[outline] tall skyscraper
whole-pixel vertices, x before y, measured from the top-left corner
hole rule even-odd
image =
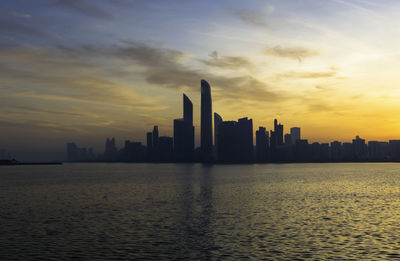
[[[153,136],[152,134],[153,140],[153,148],[157,147],[159,135],[158,128],[158,126],[154,126],[153,129]]]
[[[285,134],[284,137],[284,145],[289,146],[287,145],[292,145],[292,135],[290,134]]]
[[[218,146],[217,155],[218,161],[225,162],[235,162],[236,160],[237,137],[237,131],[236,127],[237,123],[236,121],[224,121],[219,124],[218,131]]]
[[[268,151],[268,132],[267,132],[265,127],[259,127],[259,129],[260,130],[256,131],[256,160],[259,162],[265,162],[267,161]]]
[[[153,141],[153,149],[152,156],[153,160],[158,160],[159,152],[159,145],[158,147],[159,139],[159,135],[158,126],[154,126],[153,129],[152,135]]]
[[[146,160],[150,161],[152,157],[153,149],[153,133],[151,132],[147,132],[146,137],[147,141],[146,146],[147,144],[146,151]]]
[[[151,150],[153,146],[153,136],[152,132],[147,132],[146,137],[146,142],[147,140],[146,144],[148,149]]]
[[[296,142],[296,141],[301,139],[301,129],[298,127],[292,127],[290,130],[290,132],[292,140],[292,141],[293,146]]]
[[[183,112],[184,118],[180,119],[174,119],[174,144],[173,142],[174,149],[174,157],[176,161],[189,161],[193,160],[194,156],[194,138],[193,115],[193,107],[192,103],[188,97],[183,93]]]
[[[183,118],[185,122],[192,126],[193,126],[193,105],[190,99],[184,94],[183,95]]]
[[[238,120],[237,125],[237,149],[236,153],[237,157],[237,161],[242,162],[249,162],[253,160],[254,151],[253,146],[253,128],[252,119],[249,119],[246,117]]]
[[[357,136],[356,137],[352,142],[354,150],[354,152],[356,159],[365,159],[367,156],[367,147],[365,143],[365,140],[360,138],[361,137]]]
[[[214,113],[214,140],[215,150],[215,154],[218,155],[218,150],[219,142],[218,144],[219,127],[220,125],[223,121],[222,117],[217,113]]]
[[[114,136],[111,140],[108,138],[107,137],[105,148],[104,156],[104,160],[109,161],[116,161],[117,159],[117,153],[118,151],[115,144],[115,140]]]
[[[213,143],[212,138],[212,108],[211,89],[209,84],[206,80],[201,80],[201,152],[203,161],[209,162],[213,160],[212,155],[212,147]]]
[[[284,144],[284,138],[283,134],[284,128],[283,130],[283,125],[279,123],[279,125],[277,119],[275,119],[274,122],[274,129],[276,140],[277,145],[280,146]]]
[[[71,142],[72,143],[67,143],[67,161],[73,162],[78,160],[78,158],[77,147],[75,143]]]

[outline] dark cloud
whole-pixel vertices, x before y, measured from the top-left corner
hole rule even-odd
[[[242,68],[253,69],[254,65],[253,64],[248,58],[240,56],[218,56],[218,54],[215,50],[211,55],[210,53],[210,59],[200,59],[199,61],[208,66],[216,67],[224,69],[229,69],[234,70]]]
[[[302,63],[303,59],[319,55],[320,53],[319,51],[305,48],[306,47],[286,47],[277,46],[273,47],[265,48],[264,53],[267,55],[285,58],[293,59],[297,60]]]
[[[72,10],[76,12],[87,16],[96,18],[101,19],[111,19],[113,18],[112,14],[102,9],[97,6],[86,0],[82,0],[78,1],[74,0],[58,0],[55,5]]]
[[[129,41],[123,41],[123,45],[108,47],[104,47],[93,45],[85,45],[77,48],[75,47],[58,46],[57,48],[61,53],[78,58],[83,56],[100,57],[106,57],[115,59],[126,60],[137,63],[143,66],[156,67],[167,67],[182,63],[185,58],[189,57],[189,55],[180,51],[164,48],[158,48],[140,43]]]
[[[116,106],[122,106],[139,109],[160,109],[161,107],[152,102],[151,99],[145,99],[138,96],[132,91],[133,87],[128,85],[123,85],[101,77],[98,73],[101,69],[92,64],[88,61],[74,57],[67,58],[65,54],[61,54],[58,49],[48,49],[34,48],[26,46],[0,46],[0,57],[2,60],[0,67],[1,85],[4,90],[3,95],[11,95],[15,97],[65,101],[69,101],[105,104]],[[14,87],[5,89],[4,86],[12,86]]]
[[[265,18],[266,18],[267,14],[263,12],[259,11],[256,11],[241,9],[240,10],[234,9],[229,10],[233,13],[235,17],[236,17],[243,22],[250,25],[265,28],[269,27],[268,26],[268,25]]]

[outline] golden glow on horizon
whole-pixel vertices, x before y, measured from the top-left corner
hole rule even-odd
[[[328,1],[323,5],[310,1],[300,8],[289,1],[248,4],[248,8],[225,6],[207,21],[200,17],[178,17],[169,22],[169,35],[165,24],[155,29],[151,19],[143,21],[148,27],[135,27],[137,20],[129,16],[122,16],[111,22],[97,18],[94,25],[88,22],[73,36],[78,38],[85,32],[94,33],[78,43],[64,35],[58,38],[66,42],[53,43],[57,37],[45,38],[46,44],[14,39],[0,46],[0,88],[2,92],[1,107],[4,113],[0,115],[1,127],[4,131],[4,142],[15,139],[16,130],[36,129],[38,138],[51,137],[61,143],[70,140],[93,142],[102,145],[105,136],[115,136],[120,140],[127,139],[145,141],[145,132],[159,124],[161,135],[172,135],[172,120],[181,117],[182,109],[181,93],[185,92],[193,102],[196,138],[199,134],[200,98],[200,79],[205,78],[212,86],[213,111],[219,113],[225,121],[246,117],[253,118],[255,131],[260,125],[272,129],[273,118],[277,118],[285,127],[285,133],[293,126],[302,127],[302,136],[311,141],[329,142],[334,140],[349,141],[357,135],[368,140],[400,139],[400,75],[398,71],[400,67],[400,37],[398,13],[400,4],[392,1],[389,5],[359,1]],[[168,9],[157,9],[146,9],[148,13],[156,12],[153,19],[180,11],[179,7]],[[105,31],[116,34],[110,40],[97,31],[100,26]],[[43,14],[34,14],[21,19],[32,19]],[[46,28],[38,28],[47,33],[52,33]],[[183,30],[172,30],[173,25]],[[134,25],[126,29],[127,24]]]

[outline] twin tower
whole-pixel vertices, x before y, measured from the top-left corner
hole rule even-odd
[[[195,150],[193,118],[193,105],[189,98],[183,93],[183,119],[174,119],[174,155],[176,161],[193,161]],[[200,157],[203,162],[209,162],[213,161],[213,146],[212,123],[212,109],[211,88],[208,82],[204,80],[201,80],[201,136]]]

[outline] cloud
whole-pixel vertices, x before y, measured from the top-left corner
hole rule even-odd
[[[328,112],[337,110],[338,109],[334,107],[329,104],[319,103],[315,103],[311,104],[308,104],[307,106],[309,111],[313,113],[326,112]]]
[[[281,73],[274,75],[278,78],[306,78],[304,79],[311,78],[328,78],[333,77],[338,73],[335,71],[329,71],[325,72],[291,72]]]
[[[321,52],[314,50],[309,49],[302,47],[286,47],[276,46],[271,48],[271,47],[267,48],[264,50],[264,54],[272,56],[280,57],[285,58],[298,60],[300,62],[304,61],[303,60],[303,59],[315,56],[317,56],[322,53]]]
[[[227,69],[234,70],[242,68],[252,69],[254,66],[252,62],[248,58],[240,56],[223,56],[219,57],[217,52],[215,51],[211,54],[210,55],[210,59],[200,59],[199,61],[204,64],[208,66],[221,68],[222,69]]]
[[[59,1],[55,4],[58,6],[72,10],[76,12],[90,17],[109,20],[113,18],[113,16],[108,12],[100,8],[86,0],[77,1],[73,0],[57,0]]]
[[[11,12],[7,14],[10,16],[20,18],[28,19],[32,18],[32,15],[25,13],[15,12]]]
[[[263,12],[259,11],[255,11],[242,9],[236,10],[238,9],[231,9],[231,11],[234,15],[236,17],[241,21],[246,24],[258,27],[266,28],[269,26],[268,25],[265,18],[266,18],[267,14]]]
[[[103,69],[98,67],[89,61],[66,56],[57,49],[44,49],[36,47],[24,46],[0,46],[0,57],[3,63],[0,66],[1,87],[3,90],[3,96],[38,99],[47,100],[92,103],[147,110],[161,109],[166,108],[156,104],[153,99],[139,96],[133,91],[134,87],[115,82],[101,77]],[[5,86],[12,86],[12,88],[5,88]]]
[[[49,132],[56,133],[63,133],[65,134],[70,133],[85,134],[89,134],[87,130],[66,124],[56,123],[48,121],[38,120],[29,120],[21,122],[19,121],[4,119],[0,118],[0,126],[3,126],[3,128],[10,128],[14,127],[20,130],[25,130],[29,129],[31,133],[33,131],[38,131],[42,135]]]
[[[40,108],[36,106],[31,106],[19,105],[10,107],[8,106],[1,105],[2,110],[8,110],[10,109],[18,111],[22,111],[25,113],[40,114],[44,113],[48,114],[63,115],[75,117],[86,117],[91,116],[89,117],[94,117],[94,115],[92,114],[78,112],[66,111],[54,110],[52,109]]]
[[[13,21],[10,19],[0,19],[0,34],[3,35],[14,35],[27,36],[40,38],[44,37],[49,38],[53,37],[48,33],[26,24]]]
[[[247,75],[230,74],[218,75],[211,71],[206,71],[190,67],[187,62],[193,55],[172,49],[148,45],[131,41],[123,41],[121,45],[116,45],[109,47],[103,47],[92,45],[87,45],[74,48],[59,46],[58,50],[68,57],[100,57],[107,58],[109,61],[115,59],[139,66],[144,69],[140,73],[148,83],[172,89],[188,88],[197,92],[200,90],[199,85],[200,79],[206,78],[210,83],[216,87],[215,91],[221,90],[222,95],[218,95],[219,99],[236,98],[241,100],[246,99],[262,100],[271,102],[280,100],[283,96],[270,90],[268,85],[254,78]],[[223,57],[219,58],[216,52],[211,55],[211,59],[205,60],[199,60],[204,64],[215,67],[234,69],[244,66],[251,67],[251,63],[246,57]]]

